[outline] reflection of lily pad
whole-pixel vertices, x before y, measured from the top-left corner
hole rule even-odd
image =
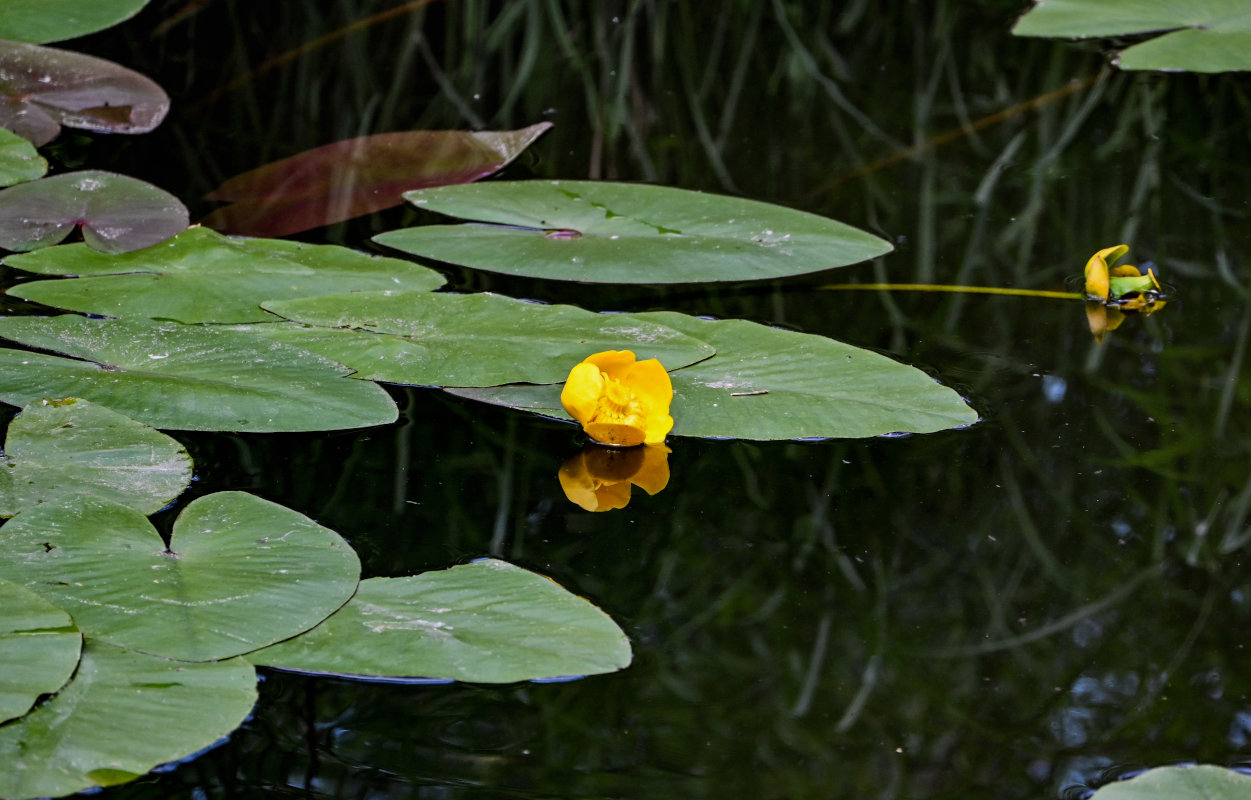
[[[205,228],[192,228],[154,247],[119,255],[100,253],[79,243],[6,258],[5,265],[42,274],[87,276],[71,280],[37,281],[14,286],[8,294],[59,308],[117,317],[137,316],[191,323],[236,323],[274,320],[273,316],[260,309],[260,302],[323,294],[375,290],[433,290],[444,282],[437,272],[400,259],[376,257],[341,247],[270,239],[228,238]]]
[[[380,578],[363,581],[355,598],[311,632],[247,656],[252,663],[299,671],[399,678],[415,676],[498,683],[559,676],[605,673],[624,668],[631,660],[630,646],[623,632],[601,610],[544,577],[498,560],[486,560],[407,578]]]
[[[331,327],[355,327],[393,336],[359,335],[328,336],[314,329],[306,331],[294,326],[258,326],[250,330],[324,354],[358,371],[357,377],[396,383],[441,386],[488,386],[511,382],[552,383],[565,380],[571,367],[593,352],[609,349],[632,349],[642,358],[656,358],[670,368],[706,359],[715,351],[707,343],[665,325],[633,315],[596,314],[573,306],[530,303],[488,293],[467,295],[372,292],[264,304],[265,308],[301,323]]]
[[[0,528],[0,577],[28,587],[68,611],[86,636],[173,659],[206,660],[227,658],[293,636],[316,625],[351,597],[359,579],[359,563],[354,551],[340,536],[293,511],[242,492],[223,492],[199,498],[186,507],[175,522],[168,550],[147,518],[132,509],[89,495],[66,496],[21,513]]]
[[[14,583],[0,580],[0,664],[0,723],[25,714],[40,696],[57,691],[69,678],[77,665],[82,641],[68,614],[52,605],[38,595]]]
[[[1184,2],[1161,2],[1157,0],[1038,0],[1014,27],[1013,33],[1022,36],[1075,37],[1105,37],[1160,32],[1165,34],[1127,48],[1120,54],[1117,63],[1124,70],[1181,70],[1199,72],[1218,72],[1251,69],[1251,10],[1244,0],[1188,0]]]
[[[864,261],[890,251],[892,246],[875,236],[826,218],[762,202],[656,186],[584,181],[494,182],[420,190],[404,196],[418,207],[491,225],[431,225],[388,232],[375,237],[375,241],[411,254],[495,272],[561,280],[621,283],[672,283],[758,280],[819,271]]]
[[[33,43],[44,43],[74,38],[113,26],[133,16],[146,4],[148,0],[30,0],[4,0],[4,12],[0,17],[0,39]]]
[[[144,513],[153,513],[178,496],[191,480],[191,460],[184,448],[175,440],[139,422],[88,401],[71,400],[34,402],[10,423],[0,468],[0,516],[11,516],[28,507],[60,495],[81,492],[92,493],[128,505]]]
[[[18,251],[26,251],[57,244],[77,226],[81,226],[84,241],[89,247],[108,253],[119,253],[155,245],[187,228],[188,211],[175,197],[154,186],[130,177],[99,171],[66,173],[19,184],[0,191],[0,247]]]
[[[0,796],[7,798],[59,796],[99,786],[117,784],[141,776],[160,764],[183,758],[209,746],[240,725],[256,700],[255,670],[241,659],[199,664],[171,661],[89,641],[74,679],[63,691],[26,717],[0,730]]]
[[[119,133],[140,133],[152,130],[162,121],[169,108],[169,98],[159,85],[147,77],[109,61],[72,51],[10,41],[0,41],[0,125],[40,146],[56,138],[62,126]],[[4,16],[8,16],[8,0],[4,0]],[[59,19],[49,18],[52,25],[59,25]],[[76,5],[88,5],[80,0],[75,0]],[[32,0],[46,7],[44,0]]]
[[[45,174],[48,168],[47,162],[40,156],[30,142],[0,127],[0,187],[7,186],[36,179]]]
[[[710,342],[718,351],[711,359],[670,373],[675,394],[670,411],[676,423],[671,435],[751,439],[842,438],[866,437],[895,432],[930,432],[971,424],[978,416],[958,395],[919,370],[869,351],[822,337],[777,329],[739,320],[707,321],[672,312],[638,314],[639,319],[655,321]],[[454,389],[453,394],[560,418],[569,418],[560,408],[559,388],[506,386],[493,389]]]
[[[1091,800],[1245,800],[1251,796],[1251,777],[1230,769],[1209,765],[1198,765],[1185,767],[1164,767],[1149,770],[1128,780],[1108,784],[1096,791]]]
[[[378,385],[344,378],[345,369],[322,356],[234,331],[141,320],[93,320],[72,315],[56,317],[0,317],[0,336],[34,347],[61,352],[86,361],[0,348],[0,400],[19,406],[42,398],[81,397],[109,407],[157,428],[194,430],[261,431],[333,430],[391,423],[397,415],[394,403]]]

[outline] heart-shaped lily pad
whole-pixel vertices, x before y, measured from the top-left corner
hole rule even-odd
[[[630,664],[631,650],[625,635],[605,613],[546,578],[499,560],[485,560],[408,578],[380,578],[363,581],[354,599],[311,632],[247,656],[252,663],[299,671],[379,678],[426,677],[496,683],[616,671]]]
[[[0,669],[0,723],[26,714],[40,696],[57,691],[70,677],[78,663],[83,638],[67,614],[33,592],[9,581],[0,580]]]
[[[256,701],[256,671],[242,659],[208,663],[187,663],[163,659],[88,640],[75,677],[65,689],[28,716],[0,730],[0,796],[9,799],[62,796],[87,789],[123,783],[143,775],[159,765],[181,759],[211,745],[241,724]]]
[[[290,326],[256,326],[249,330],[323,354],[356,370],[360,378],[398,383],[435,386],[488,386],[514,382],[549,383],[564,381],[572,367],[590,353],[610,349],[634,349],[639,358],[657,358],[668,368],[694,363],[713,355],[713,346],[658,322],[631,315],[597,314],[574,306],[531,303],[488,293],[473,294],[372,292],[265,303],[264,308],[298,322],[331,328],[345,327],[360,328],[373,333],[327,332]]]
[[[315,245],[283,240],[226,237],[211,230],[193,227],[153,247],[118,255],[105,254],[79,244],[44,249],[7,258],[6,265],[41,274],[86,276],[71,280],[36,281],[12,287],[8,294],[59,308],[117,317],[137,316],[191,323],[240,323],[273,320],[274,316],[262,310],[259,303],[324,294],[373,290],[429,291],[445,282],[438,272],[400,259],[378,257],[334,245]]]
[[[674,391],[671,413],[675,421],[672,435],[767,440],[777,439],[870,437],[895,432],[931,432],[975,423],[978,415],[955,393],[923,372],[876,353],[819,336],[777,329],[741,320],[708,321],[673,312],[654,312],[636,315],[641,319],[658,322],[713,344],[718,353],[710,359],[670,373]],[[451,389],[453,394],[563,419],[558,386],[507,386],[490,389]]]
[[[586,181],[530,181],[522,182],[493,182],[419,190],[404,196],[420,208],[489,224],[422,226],[376,235],[375,241],[411,254],[489,271],[540,278],[603,283],[673,283],[759,280],[819,271],[864,261],[891,251],[890,243],[840,222],[767,203],[658,186]]]
[[[89,637],[161,656],[196,661],[228,658],[301,633],[322,621],[351,597],[360,577],[356,553],[338,534],[291,510],[242,492],[223,492],[199,498],[186,507],[175,522],[168,550],[147,518],[131,508],[90,495],[69,495],[22,512],[0,528],[0,576],[31,589],[70,613],[79,629]]]
[[[149,0],[26,0],[4,0],[4,12],[0,17],[0,39],[32,43],[44,43],[74,38],[108,28],[134,16]]]
[[[76,52],[13,41],[0,41],[0,125],[40,146],[57,137],[61,126],[118,133],[142,133],[156,128],[168,112],[170,100],[161,87],[147,77],[109,61]],[[46,14],[47,0],[18,0],[37,3]],[[85,6],[90,4],[75,0],[75,5]],[[4,17],[10,9],[6,0]]]
[[[45,398],[80,397],[104,405],[154,427],[167,429],[271,432],[345,429],[390,423],[398,414],[394,403],[382,388],[369,382],[346,379],[342,366],[321,356],[241,332],[139,319],[94,320],[72,315],[56,317],[0,317],[0,336],[37,348],[62,352],[81,360],[0,348],[0,400],[19,406]]]
[[[215,211],[202,221],[205,226],[230,233],[261,236],[285,236],[402,204],[404,192],[420,188],[470,182],[494,173],[513,160],[552,124],[544,122],[514,131],[401,131],[354,138],[309,150],[231,178],[205,197],[233,203]]]
[[[1196,765],[1181,767],[1163,767],[1149,770],[1128,780],[1108,784],[1097,790],[1090,800],[1245,800],[1251,796],[1251,776],[1226,768],[1210,765]]]
[[[121,253],[154,245],[186,229],[188,222],[188,211],[174,196],[152,185],[126,176],[97,171],[82,171],[62,174],[16,185],[0,191],[0,247],[17,251],[31,250],[59,243],[77,226],[81,226],[83,239],[89,247],[108,253]]]
[[[0,127],[0,187],[8,186],[18,183],[34,180],[45,174],[48,168],[47,162],[40,156],[29,141]]]
[[[143,513],[154,513],[178,496],[191,482],[192,462],[183,445],[152,428],[109,409],[84,400],[70,399],[55,401],[38,401],[27,406],[10,424],[0,465],[0,516],[10,517],[22,510],[63,494],[91,493],[128,505]]]

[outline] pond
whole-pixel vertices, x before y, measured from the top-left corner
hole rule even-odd
[[[492,556],[544,575],[603,610],[627,634],[634,661],[621,671],[558,682],[390,684],[260,670],[259,700],[246,722],[211,750],[99,795],[104,798],[311,797],[586,797],[1071,798],[1134,770],[1176,763],[1251,764],[1251,678],[1243,639],[1251,619],[1251,373],[1247,368],[1251,84],[1244,73],[1122,72],[1109,64],[1110,48],[1138,40],[1018,38],[1010,34],[1025,2],[731,2],[713,6],[657,1],[266,2],[154,2],[121,26],[60,45],[116,61],[151,77],[172,97],[170,117],[154,132],[126,138],[66,130],[49,148],[57,165],[105,169],[147,180],[185,201],[194,221],[218,206],[201,198],[229,177],[326,143],[390,130],[509,130],[554,123],[498,177],[642,182],[762,200],[840,220],[889,241],[895,251],[851,266],[778,279],[670,286],[593,284],[513,276],[436,263],[451,288],[615,312],[679,311],[818,334],[916,366],[967,399],[979,421],[937,433],[814,441],[751,441],[670,437],[667,486],[653,494],[635,487],[625,508],[593,514],[570,502],[557,475],[586,441],[578,427],[426,388],[387,386],[401,411],[395,423],[327,433],[173,433],[195,460],[193,488],[152,518],[164,533],[193,499],[240,490],[297,511],[345,537],[360,557],[362,577],[404,577]],[[913,291],[826,290],[830,284],[921,283],[1077,292],[1090,254],[1122,242],[1160,277],[1171,301],[1094,341],[1081,303],[1050,298]],[[290,237],[381,253],[375,234],[439,219],[433,213],[399,206]]]

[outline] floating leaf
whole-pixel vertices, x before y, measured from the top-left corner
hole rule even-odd
[[[296,512],[242,492],[222,492],[199,498],[188,505],[175,521],[168,550],[147,518],[129,507],[90,495],[72,495],[45,503],[21,513],[0,528],[0,576],[31,589],[68,611],[84,635],[129,648],[171,658],[198,661],[228,658],[294,636],[318,624],[352,596],[360,574],[356,553],[339,535]]]
[[[17,251],[25,251],[56,244],[81,224],[83,239],[88,246],[107,253],[119,253],[155,245],[187,228],[189,212],[176,198],[155,186],[126,176],[96,170],[62,174],[16,185],[0,191],[0,247]]]
[[[564,381],[571,367],[592,352],[607,349],[634,349],[640,358],[657,358],[668,367],[681,366],[707,358],[715,351],[704,342],[656,322],[629,315],[596,314],[573,306],[530,303],[488,293],[464,295],[372,292],[263,304],[266,309],[299,322],[329,328],[348,326],[391,336],[279,326],[256,326],[252,331],[323,354],[357,370],[359,378],[406,384],[442,386],[488,386],[511,382],[548,383]]]
[[[69,679],[78,663],[83,638],[74,627],[70,616],[33,592],[9,581],[0,580],[0,660],[0,723],[24,715],[40,696],[58,691]]]
[[[64,795],[99,786],[121,783],[144,774],[163,763],[181,759],[213,744],[243,722],[256,700],[255,670],[242,659],[200,664],[171,661],[88,640],[77,672],[68,687],[27,717],[0,729],[0,796],[8,800]]]
[[[131,418],[84,400],[69,399],[31,403],[10,424],[0,465],[0,516],[9,517],[41,502],[64,494],[91,493],[128,505],[145,514],[153,513],[172,501],[189,485],[192,474],[191,458],[179,442]]]
[[[862,231],[819,216],[756,201],[656,186],[584,181],[491,182],[422,190],[404,195],[418,207],[491,224],[425,226],[388,232],[375,237],[376,242],[416,255],[490,271],[532,277],[602,283],[672,283],[759,280],[813,272],[860,262],[891,251],[889,243]]]
[[[29,141],[0,127],[0,187],[37,179],[46,173],[48,168],[47,162],[40,156]]]
[[[387,289],[423,291],[438,288],[444,280],[437,272],[400,259],[376,257],[341,247],[268,239],[231,238],[197,226],[155,246],[122,255],[101,254],[83,245],[67,245],[9,257],[4,264],[42,274],[87,276],[73,280],[37,281],[13,286],[7,293],[50,306],[116,317],[137,316],[191,323],[236,323],[274,320],[274,316],[260,309],[260,302],[332,293]]]
[[[499,132],[433,131],[403,131],[355,138],[315,148],[231,178],[205,197],[234,203],[217,210],[203,220],[203,225],[230,233],[263,236],[283,236],[338,222],[402,204],[404,191],[427,187],[465,183],[493,174],[511,161],[552,125],[544,122],[520,130]]]
[[[154,427],[166,429],[268,432],[348,429],[390,423],[398,414],[394,403],[379,385],[345,378],[342,366],[321,356],[240,332],[135,319],[94,320],[72,315],[56,317],[0,317],[0,336],[32,347],[64,353],[82,361],[23,351],[0,348],[0,400],[18,406],[46,398],[79,397],[104,405]]]
[[[354,599],[311,632],[249,655],[252,663],[292,670],[358,676],[403,678],[417,676],[491,683],[610,672],[624,668],[631,660],[629,642],[614,622],[599,609],[542,576],[498,560],[486,560],[407,578],[379,578],[363,581]]]
[[[1108,784],[1096,791],[1091,800],[1245,800],[1251,796],[1251,777],[1230,769],[1209,765],[1198,765],[1186,767],[1164,767],[1149,770],[1129,780]]]
[[[133,17],[149,0],[26,0],[5,0],[4,13],[0,17],[0,39],[39,44],[70,39],[105,29]]]
[[[38,145],[46,144],[58,135],[61,126],[114,133],[141,133],[154,130],[164,118],[170,106],[169,97],[157,84],[140,74],[109,61],[75,52],[12,41],[0,41],[0,125]],[[46,0],[22,0],[46,10]],[[4,19],[8,18],[10,0],[6,0]],[[85,7],[95,4],[79,1],[75,5]],[[49,16],[51,24],[59,24],[59,19]]]
[[[676,422],[671,435],[769,440],[776,439],[869,437],[895,432],[930,432],[972,424],[978,417],[953,390],[942,386],[921,371],[875,353],[822,337],[777,329],[739,320],[707,321],[672,312],[637,314],[640,319],[658,322],[711,343],[718,353],[708,360],[670,373],[675,394],[670,411]],[[453,394],[560,418],[569,418],[560,408],[559,386],[525,387],[512,386],[493,389],[454,389]]]
[[[1160,2],[1156,0],[1036,0],[1035,4],[1014,27],[1013,33],[1022,36],[1072,37],[1117,36],[1167,31],[1164,35],[1130,47],[1122,52],[1117,61],[1119,67],[1130,70],[1178,70],[1198,72],[1219,72],[1251,69],[1251,11],[1244,0],[1193,0],[1183,3]]]

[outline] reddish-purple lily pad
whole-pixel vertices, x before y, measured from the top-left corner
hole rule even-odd
[[[150,184],[130,177],[102,171],[80,171],[23,183],[0,191],[0,247],[15,251],[28,251],[59,243],[77,226],[81,225],[83,240],[88,246],[106,253],[123,253],[155,245],[187,228],[189,216],[186,208],[172,195]]]
[[[517,130],[497,132],[439,131],[406,131],[372,135],[336,142],[298,154],[233,177],[207,195],[207,199],[233,203],[211,213],[201,224],[225,233],[277,238],[400,205],[403,193],[414,189],[472,182],[500,170],[550,127],[552,123],[541,123]]]
[[[75,52],[11,41],[0,41],[0,125],[29,140],[37,146],[45,144],[58,134],[61,126],[117,133],[140,133],[152,130],[163,120],[169,108],[169,98],[158,85],[146,77],[112,62]]]

